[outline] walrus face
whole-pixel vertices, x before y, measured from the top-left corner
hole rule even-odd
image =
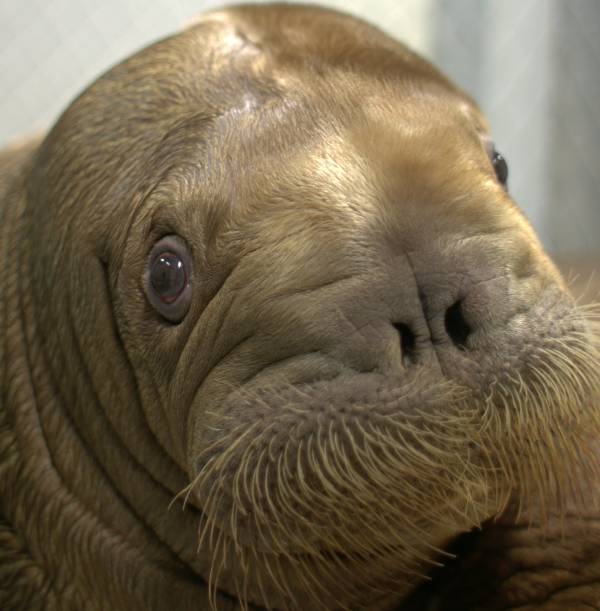
[[[225,582],[247,579],[234,587],[269,591],[254,600],[273,600],[272,585],[288,594],[295,609],[304,590],[320,598],[326,609],[338,604],[374,609],[383,589],[398,594],[434,548],[498,512],[514,492],[522,498],[563,494],[565,470],[576,458],[576,424],[591,401],[594,354],[586,338],[587,329],[532,232],[498,180],[475,129],[458,110],[436,102],[428,109],[429,128],[408,136],[399,107],[425,102],[400,99],[388,110],[383,102],[340,125],[339,115],[327,117],[307,145],[287,156],[284,149],[260,162],[253,153],[257,135],[232,155],[232,165],[223,172],[230,186],[214,185],[208,175],[200,184],[218,197],[225,190],[244,195],[228,204],[235,211],[222,235],[220,261],[229,261],[232,270],[216,294],[181,333],[192,338],[173,377],[176,388],[185,388],[187,379],[203,380],[184,401],[188,465],[192,482],[185,495],[202,509],[201,544],[210,548]],[[208,334],[219,348],[209,362],[196,360]],[[268,133],[286,130],[283,125],[259,114],[255,121]],[[251,158],[255,167],[236,173]]]
[[[302,24],[306,9],[253,9],[220,13],[178,37],[154,47],[108,74],[71,108],[71,125],[86,126],[59,136],[70,143],[73,159],[97,160],[102,169],[80,177],[96,206],[93,226],[74,221],[70,240],[86,240],[101,253],[122,350],[133,365],[145,416],[163,450],[188,476],[181,496],[200,514],[197,570],[216,588],[269,608],[389,608],[400,601],[451,539],[499,513],[513,497],[526,511],[530,498],[543,505],[560,501],[575,486],[568,469],[590,467],[582,458],[590,426],[597,427],[598,332],[570,297],[561,278],[505,187],[506,174],[475,105],[428,65],[368,25],[325,11],[313,35]],[[97,99],[132,100],[151,82],[147,106],[131,105],[98,107]],[[101,133],[103,143],[122,136],[125,144],[92,151],[88,133]],[[136,162],[119,165],[123,151],[139,146]],[[277,35],[268,12],[274,10],[288,34]],[[199,93],[197,67],[211,76]],[[84,117],[92,108],[94,124]]]

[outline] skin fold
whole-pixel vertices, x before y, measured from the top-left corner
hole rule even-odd
[[[203,15],[186,31],[157,43],[109,70],[76,99],[48,134],[0,151],[0,262],[4,265],[0,315],[0,609],[205,611],[252,609],[405,611],[600,608],[598,461],[600,333],[596,306],[578,304],[494,169],[494,150],[485,120],[473,101],[426,62],[372,26],[346,15],[316,7],[271,5],[236,7]],[[154,267],[163,254],[178,256],[185,273],[185,290],[168,300],[157,298]]]

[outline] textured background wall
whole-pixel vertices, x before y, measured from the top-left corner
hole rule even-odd
[[[600,259],[600,0],[322,0],[326,4],[363,16],[412,46],[432,60],[476,98],[490,119],[497,144],[510,163],[510,190],[531,219],[549,249],[556,253],[587,254]],[[181,27],[195,14],[222,2],[195,0],[0,0],[0,146],[18,135],[48,127],[77,92],[109,66],[140,47]]]

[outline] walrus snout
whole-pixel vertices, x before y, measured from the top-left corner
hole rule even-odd
[[[408,284],[413,284],[416,297],[395,315],[392,323],[397,332],[404,366],[436,362],[435,353],[441,349],[450,354],[456,351],[469,353],[485,333],[505,326],[520,308],[521,312],[534,303],[505,305],[508,286],[515,284],[506,267],[478,269],[475,264],[471,270],[467,264],[463,271],[453,270],[431,272],[429,268],[421,280],[413,275]],[[518,297],[519,287],[513,286],[513,293]],[[445,267],[442,256],[437,269]],[[405,291],[408,283],[402,283]],[[486,280],[478,280],[483,275]]]
[[[421,249],[405,257],[409,264],[396,263],[404,269],[398,280],[390,277],[390,283],[396,281],[401,286],[402,298],[394,309],[391,322],[397,333],[404,367],[426,364],[433,368],[437,362],[444,370],[444,360],[478,358],[477,354],[492,346],[491,337],[499,350],[512,356],[522,348],[524,337],[515,320],[526,326],[527,320],[541,332],[539,317],[540,303],[558,320],[567,315],[573,303],[556,282],[554,268],[541,266],[524,275],[511,265],[511,254],[485,245],[472,248],[465,247],[463,252],[450,244],[444,252],[431,253]],[[397,369],[398,362],[390,366]],[[496,345],[501,336],[501,345]]]

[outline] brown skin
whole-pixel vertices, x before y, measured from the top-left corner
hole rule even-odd
[[[494,554],[484,566],[479,551],[498,544],[512,561],[523,537],[535,547],[533,564],[549,565],[537,531],[508,527],[527,516],[554,529],[552,516],[566,506],[568,536],[547,551],[563,572],[542,573],[547,599],[560,600],[567,575],[574,586],[597,577],[580,571],[580,561],[597,539],[581,535],[571,518],[589,501],[597,464],[586,449],[598,430],[598,336],[592,310],[577,308],[526,220],[497,180],[486,149],[486,123],[473,102],[424,61],[364,22],[316,7],[241,7],[205,16],[190,30],[146,49],[104,75],[70,106],[47,137],[0,155],[0,258],[5,270],[0,312],[0,607],[4,609],[241,609],[247,600],[257,608],[325,609],[464,608],[565,608],[540,604],[535,579],[514,559],[519,591],[496,581],[506,566]],[[154,244],[173,234],[185,254],[190,290],[189,309],[174,322],[156,305],[148,278]],[[452,585],[443,575],[408,599],[452,540],[503,512],[504,526],[485,526],[478,544],[467,545]]]

